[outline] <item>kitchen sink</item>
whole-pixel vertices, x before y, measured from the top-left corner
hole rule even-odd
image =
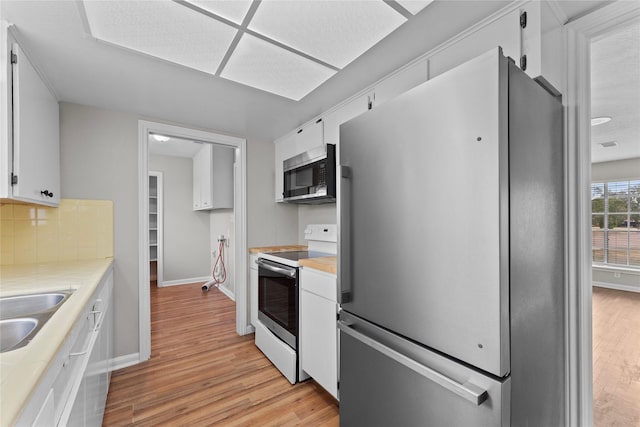
[[[46,293],[23,295],[0,298],[0,319],[14,318],[28,314],[41,312],[53,309],[65,300],[68,294],[59,292],[54,292],[50,293]]]
[[[73,292],[70,291],[60,291],[4,297],[0,298],[0,352],[6,352],[26,346]]]
[[[36,328],[39,322],[34,318],[17,318],[15,319],[6,319],[0,320],[0,352],[8,351],[22,346],[17,344],[26,343],[26,339]]]

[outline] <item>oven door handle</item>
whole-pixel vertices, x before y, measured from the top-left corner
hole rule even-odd
[[[284,275],[288,277],[295,278],[297,273],[296,268],[290,268],[279,265],[268,260],[261,258],[257,258],[256,262],[259,266],[267,270]]]

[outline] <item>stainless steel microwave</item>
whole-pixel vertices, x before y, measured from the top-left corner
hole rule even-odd
[[[336,171],[335,144],[326,144],[283,161],[284,185],[283,198],[286,202],[311,204],[332,203],[336,201]]]

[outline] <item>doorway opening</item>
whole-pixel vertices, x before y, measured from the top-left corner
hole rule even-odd
[[[640,123],[636,120],[640,115],[640,20],[634,20],[591,39],[591,187],[592,280],[593,366],[593,425],[634,425],[640,420],[640,402],[637,398],[637,391],[640,384],[640,270]]]
[[[214,272],[214,250],[217,256],[219,238],[225,238],[227,285],[218,288],[236,303],[236,330],[241,336],[251,331],[247,321],[246,277],[246,140],[217,133],[147,121],[139,121],[139,222],[140,226],[139,277],[139,325],[140,361],[148,360],[151,353],[150,314],[150,284],[152,269],[152,255],[157,255],[157,285],[161,287],[209,280]],[[212,181],[211,176],[201,178],[195,173],[209,173],[226,169],[226,178],[217,180],[227,186],[211,198],[212,191],[197,183]],[[150,172],[161,170],[162,194],[153,196],[153,187],[149,186]],[[224,167],[212,164],[214,151],[221,154],[214,158],[224,158]],[[164,216],[163,222],[150,224],[159,217],[153,214],[153,207]],[[163,148],[151,147],[160,140],[166,144]],[[202,163],[207,153],[210,161]]]
[[[565,51],[567,55],[567,77],[565,91],[566,118],[565,127],[567,140],[566,151],[566,169],[567,226],[566,241],[567,256],[568,346],[568,426],[594,425],[593,412],[593,355],[592,312],[593,292],[592,197],[591,118],[591,42],[609,32],[622,28],[640,20],[640,4],[636,2],[612,2],[587,15],[568,23],[565,27]]]

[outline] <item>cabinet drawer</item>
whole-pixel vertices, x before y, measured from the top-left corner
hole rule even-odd
[[[337,292],[336,277],[335,275],[307,268],[301,268],[300,285],[301,289],[308,291],[325,298],[333,302],[337,302]]]

